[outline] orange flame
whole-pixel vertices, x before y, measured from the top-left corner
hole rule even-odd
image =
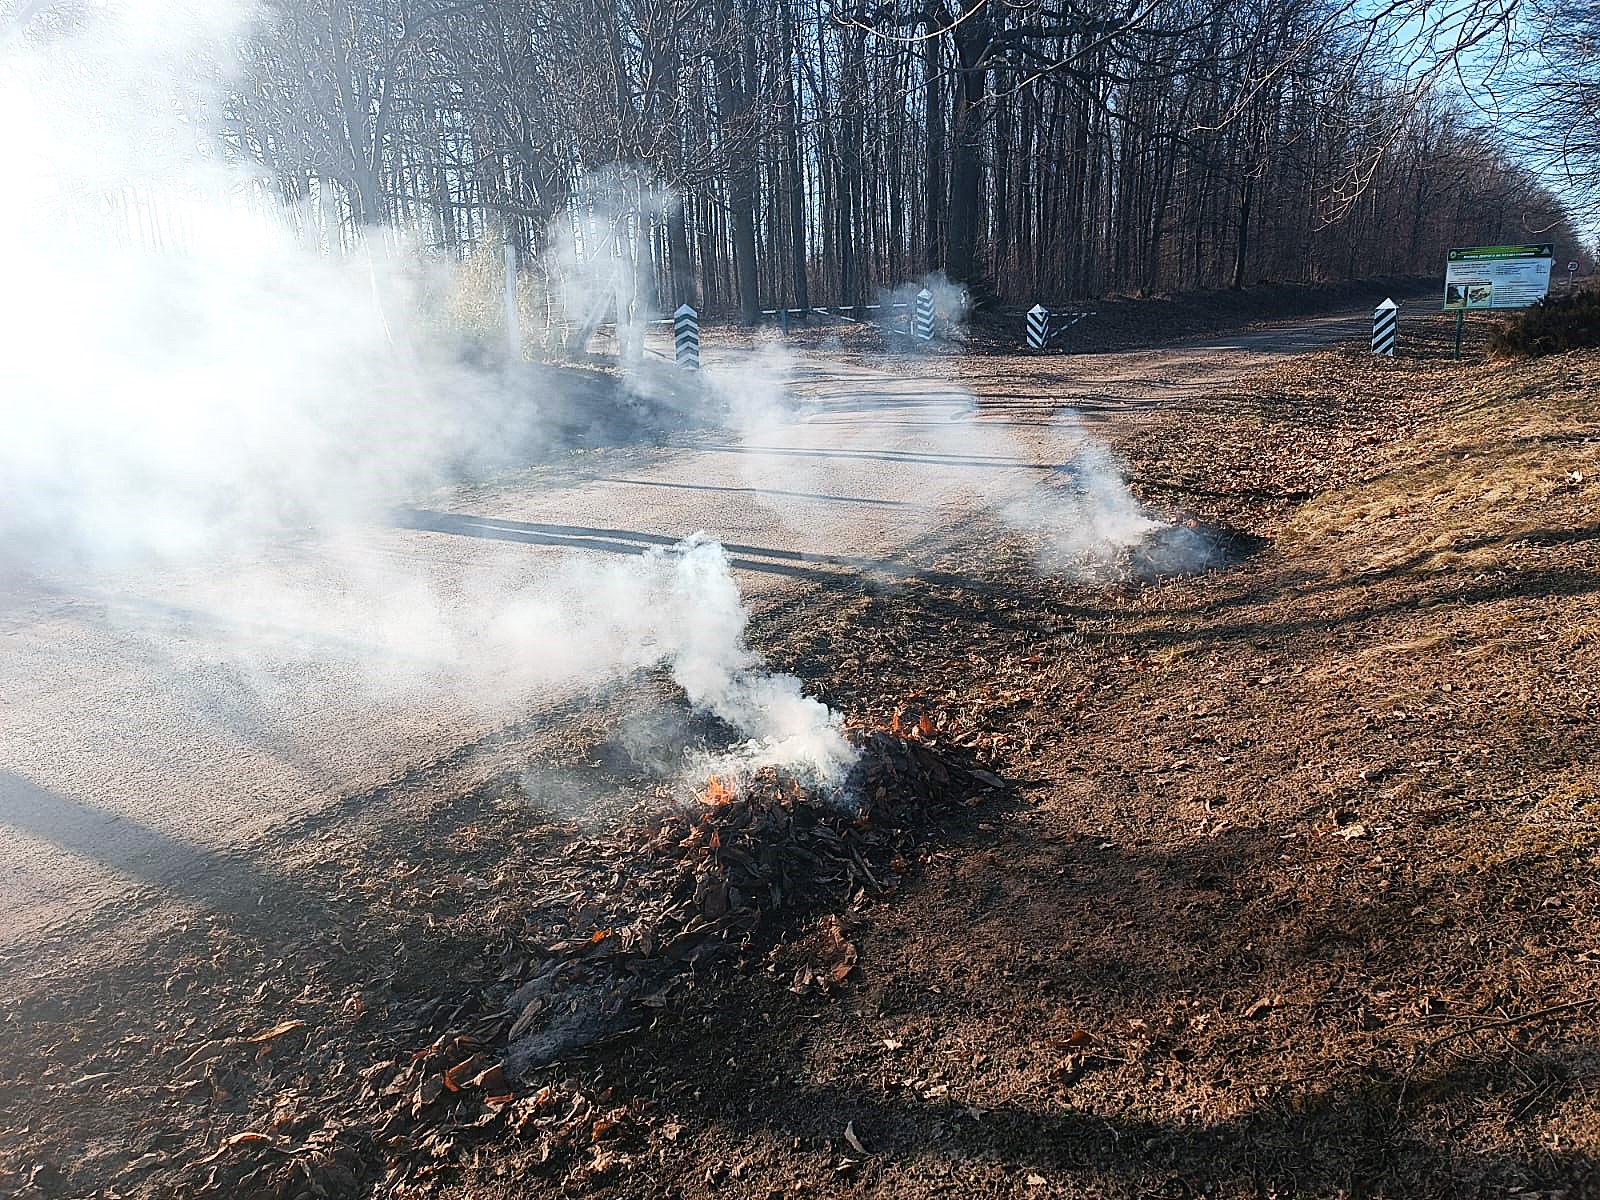
[[[734,794],[731,789],[725,786],[716,775],[711,775],[708,779],[704,790],[700,795],[700,799],[708,805],[717,806],[725,805],[734,799]]]

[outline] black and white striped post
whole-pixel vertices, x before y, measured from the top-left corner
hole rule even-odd
[[[913,326],[913,334],[915,338],[925,341],[932,341],[934,333],[934,297],[931,291],[925,288],[916,295]]]
[[[1027,342],[1030,348],[1040,350],[1045,349],[1048,341],[1048,331],[1050,311],[1041,304],[1036,304],[1026,315],[1026,332]]]
[[[674,324],[676,363],[682,369],[696,371],[700,370],[700,334],[697,310],[685,303],[674,312]]]
[[[1375,309],[1373,321],[1372,353],[1377,356],[1394,357],[1397,334],[1398,305],[1389,297]]]

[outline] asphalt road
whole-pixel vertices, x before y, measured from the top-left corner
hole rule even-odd
[[[1364,333],[1364,315],[1347,315],[1276,330],[1134,353],[869,365],[807,361],[786,370],[793,403],[777,403],[770,364],[758,376],[720,369],[735,412],[730,428],[682,434],[665,447],[579,455],[561,467],[419,503],[332,539],[247,547],[176,570],[49,574],[0,581],[0,943],[14,950],[116,910],[131,897],[169,896],[178,910],[206,906],[206,890],[184,882],[250,858],[314,815],[628,668],[649,632],[648,600],[627,583],[644,553],[702,530],[723,542],[746,602],[758,609],[832,575],[902,571],[904,548],[959,525],[963,513],[1028,493],[1066,454],[1072,430],[1219,385],[1279,358]]]

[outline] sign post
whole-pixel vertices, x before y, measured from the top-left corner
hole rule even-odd
[[[1066,333],[1081,321],[1096,314],[1092,312],[1055,310],[1050,309],[1041,304],[1037,304],[1026,313],[1025,331],[1027,344],[1033,350],[1055,349]]]
[[[1576,274],[1579,268],[1579,263],[1575,260],[1570,260],[1567,265],[1568,281],[1569,290],[1575,289]]]
[[[1459,360],[1465,312],[1473,310],[1502,310],[1526,308],[1545,298],[1548,294],[1554,247],[1551,243],[1457,248],[1448,251],[1443,304],[1444,311],[1457,313],[1455,359]]]

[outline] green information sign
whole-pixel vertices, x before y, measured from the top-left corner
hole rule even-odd
[[[1443,307],[1447,311],[1457,311],[1526,308],[1547,296],[1555,245],[1545,243],[1458,248],[1448,251]]]

